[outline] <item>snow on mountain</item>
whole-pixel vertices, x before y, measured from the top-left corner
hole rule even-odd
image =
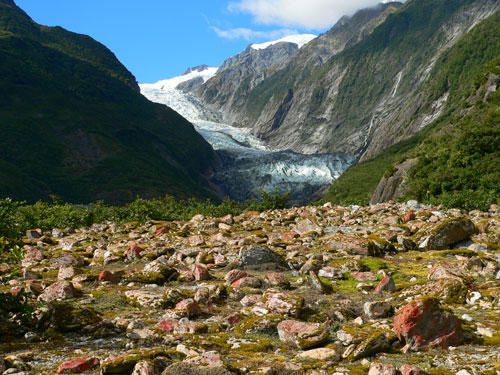
[[[198,78],[202,78],[205,82],[217,74],[218,68],[216,67],[208,67],[203,70],[191,70],[187,73],[183,75],[164,80],[159,81],[155,83],[147,84],[142,84],[141,86],[148,89],[157,89],[161,90],[171,88],[175,89],[179,84]]]
[[[177,88],[181,84],[195,79],[202,78],[205,83],[217,73],[218,68],[212,67],[208,67],[202,70],[190,69],[186,74],[168,79],[159,81],[155,83],[140,84],[141,93],[150,100],[157,103],[164,104],[174,109],[184,117],[191,122],[195,122],[207,119],[214,119],[214,115],[208,111],[198,98]]]
[[[309,34],[298,34],[296,35],[292,35],[273,41],[257,44],[253,44],[249,47],[256,50],[262,50],[267,48],[275,44],[284,42],[296,44],[300,49],[306,44],[317,37],[317,35]]]

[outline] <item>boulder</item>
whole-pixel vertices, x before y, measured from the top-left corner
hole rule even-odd
[[[327,324],[309,323],[291,320],[286,320],[279,323],[277,327],[280,340],[287,344],[302,350],[313,348],[327,342],[329,335],[329,328]]]
[[[420,298],[408,304],[398,311],[394,318],[393,327],[400,340],[406,343],[403,351],[415,350],[438,347],[443,348],[450,346],[459,346],[463,341],[463,333],[461,325],[461,321],[450,312],[441,308],[439,300],[432,298]]]
[[[67,281],[59,281],[46,288],[43,292],[38,298],[39,301],[44,302],[49,302],[57,300],[61,300],[73,298],[76,296],[77,292],[72,283]]]
[[[255,246],[247,248],[241,250],[239,256],[240,263],[240,267],[244,269],[265,270],[284,269],[288,268],[286,263],[282,257],[268,248],[264,246]]]
[[[424,226],[416,235],[421,239],[419,246],[419,249],[424,250],[437,250],[448,249],[453,245],[459,242],[469,239],[472,235],[476,233],[476,228],[473,222],[467,218],[454,218],[450,219],[446,219],[435,225]]]

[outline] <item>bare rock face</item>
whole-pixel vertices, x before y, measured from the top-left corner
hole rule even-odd
[[[390,176],[384,176],[379,183],[370,201],[370,204],[374,204],[386,202],[393,200],[394,201],[404,196],[406,189],[405,184],[407,180],[408,172],[414,167],[415,167],[418,161],[417,159],[410,159],[398,165]]]
[[[404,351],[425,349],[438,347],[443,348],[460,345],[463,341],[463,333],[460,320],[451,313],[441,308],[439,300],[432,298],[421,298],[410,303],[398,311],[394,319],[394,329],[400,339],[406,343]]]

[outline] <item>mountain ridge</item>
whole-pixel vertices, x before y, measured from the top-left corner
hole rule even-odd
[[[81,203],[100,200],[118,203],[132,200],[138,195],[149,197],[170,194],[181,196],[215,197],[216,193],[207,180],[217,161],[213,150],[185,119],[167,107],[149,102],[141,95],[135,78],[116,58],[111,51],[89,37],[71,33],[61,28],[51,28],[37,25],[29,16],[16,6],[3,2],[0,6],[0,49],[0,124],[3,136],[0,140],[0,192],[5,196],[32,201],[56,195],[67,201]]]

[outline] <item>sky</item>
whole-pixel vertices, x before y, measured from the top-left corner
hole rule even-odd
[[[181,74],[188,68],[199,65],[220,66],[225,59],[243,50],[250,44],[278,39],[291,34],[304,33],[318,34],[330,29],[341,16],[354,13],[358,9],[376,5],[380,0],[15,0],[37,23],[52,26],[61,26],[73,32],[89,35],[111,49],[125,66],[134,74],[139,82],[154,82]]]

